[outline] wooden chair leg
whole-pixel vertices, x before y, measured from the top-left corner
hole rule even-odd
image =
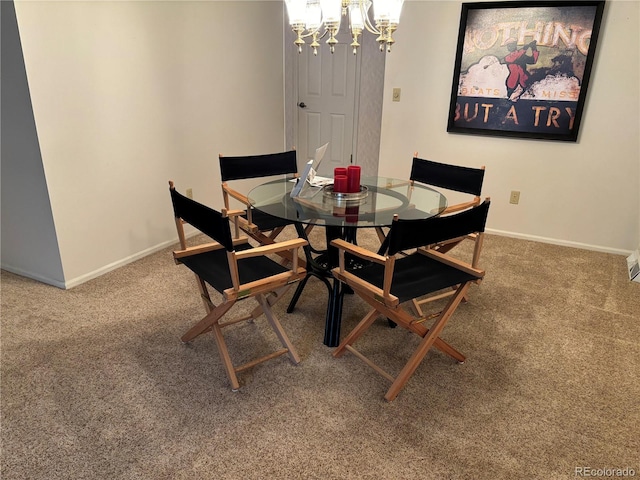
[[[184,334],[180,339],[185,343],[190,341],[201,334],[209,330],[218,323],[219,319],[235,304],[235,300],[231,301],[226,301],[222,303],[209,312],[206,316]]]
[[[399,309],[394,309],[386,307],[382,304],[370,297],[366,296],[360,297],[367,302],[379,315],[387,317],[390,321],[423,337],[427,335],[429,331],[425,326],[419,323],[415,323],[411,320],[415,320],[409,314]],[[435,341],[433,346],[444,353],[450,356],[461,363],[465,361],[466,357],[443,340],[438,337]],[[334,352],[334,356],[338,357],[344,353],[344,348],[339,352]],[[355,339],[351,339],[350,346],[354,343]],[[356,338],[357,339],[363,332],[360,332]],[[357,286],[353,288],[357,291]],[[345,341],[350,338],[350,334]],[[374,315],[373,319],[377,318]],[[359,328],[359,324],[356,328]]]
[[[206,311],[209,312],[214,308],[213,302],[211,300],[209,292],[205,282],[196,274],[195,276],[200,294],[205,307]]]
[[[291,286],[290,284],[284,286],[277,289],[265,296],[265,298],[269,306],[272,306],[283,297],[283,295]],[[264,312],[261,304],[260,304],[254,308],[250,314],[250,320],[252,321],[260,317]]]
[[[421,308],[420,303],[418,300],[414,299],[412,299],[412,306],[417,317],[422,317],[424,314]]]
[[[359,323],[340,344],[334,351],[332,355],[337,358],[343,355],[347,347],[352,345],[370,326],[380,313],[375,309],[371,309]]]
[[[452,289],[444,293],[429,296],[425,298],[420,300],[412,299],[412,305],[415,312],[417,316],[424,316],[425,314],[421,306],[426,304],[432,302],[454,295],[457,288],[455,285]],[[467,303],[469,300],[469,295],[467,291],[462,301],[463,303]]]
[[[264,295],[260,294],[255,296],[260,304],[265,315],[272,328],[278,337],[283,346],[288,350],[289,357],[294,364],[299,364],[300,359],[293,345],[290,341],[287,335],[276,316],[273,313],[267,300]]]
[[[387,392],[384,398],[389,402],[394,400],[402,389],[408,380],[413,374],[424,358],[427,352],[438,338],[442,330],[464,297],[469,286],[468,282],[459,287],[459,288],[428,333],[422,340],[417,348],[396,378]]]
[[[217,321],[212,327],[214,338],[216,342],[219,354],[231,384],[232,391],[238,391],[240,387],[235,368],[230,357],[227,345],[224,339],[221,327]]]
[[[271,240],[275,240],[275,239],[284,229],[284,227],[278,227],[274,229],[273,229],[269,235],[268,236]]]

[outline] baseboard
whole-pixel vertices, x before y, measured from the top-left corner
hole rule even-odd
[[[581,249],[606,253],[626,256],[630,255],[631,250],[626,250],[587,244],[544,237],[492,229],[486,229],[486,233],[513,238],[538,242]]]
[[[164,249],[177,243],[177,239],[173,239],[143,250],[133,255],[129,256],[88,273],[72,279],[65,281],[65,288],[69,289],[93,279],[133,262]]]
[[[39,282],[47,284],[62,289],[66,289],[64,281],[57,280],[35,273],[18,268],[2,263],[0,266],[1,269],[14,274],[17,275],[35,280]]]
[[[0,268],[12,273],[63,289],[69,289],[105,274],[111,271],[140,259],[177,243],[177,240],[169,240],[107,265],[81,276],[63,282],[19,269],[8,265],[2,264]],[[556,245],[588,250],[618,255],[629,256],[632,251],[568,241],[550,238],[492,229],[486,229],[486,233],[513,238]],[[194,232],[187,235],[187,237],[195,236],[199,232]]]
[[[66,288],[68,289],[81,284],[98,277],[111,271],[140,259],[171,246],[178,244],[178,238],[166,241],[130,256],[91,272],[65,282]],[[197,235],[201,232],[191,229],[193,231],[185,231],[185,237],[188,239]]]
[[[69,289],[91,280],[142,258],[171,246],[177,244],[177,239],[166,241],[154,246],[141,251],[88,273],[63,282],[26,271],[8,265],[2,264],[0,268],[14,274],[29,278],[50,285],[63,289]],[[191,238],[200,232],[187,233],[186,237]]]

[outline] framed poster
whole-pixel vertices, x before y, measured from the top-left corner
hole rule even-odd
[[[462,3],[462,9],[447,132],[570,141],[577,140],[605,2],[601,1],[509,1],[478,3]]]

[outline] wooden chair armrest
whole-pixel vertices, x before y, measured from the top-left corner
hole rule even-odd
[[[225,192],[235,199],[243,203],[249,207],[251,205],[247,196],[231,188],[228,185],[224,184],[222,186],[224,192]]]
[[[259,229],[257,225],[248,221],[246,218],[238,216],[236,219],[241,228],[246,231],[251,233],[255,233],[259,231]]]
[[[247,258],[279,252],[287,250],[293,250],[304,246],[308,244],[306,240],[299,238],[295,239],[279,242],[273,244],[265,245],[246,250],[238,251],[235,255],[238,260],[245,258]]]
[[[217,242],[208,243],[199,245],[185,248],[186,249],[177,250],[173,251],[173,255],[176,260],[181,258],[217,250],[224,248],[222,245]]]
[[[390,293],[391,286],[395,261],[395,256],[382,256],[371,251],[337,238],[330,243],[339,249],[339,266],[336,270],[352,283],[362,286],[366,286],[366,289],[374,298],[387,304],[394,302]],[[356,275],[345,271],[345,252],[349,253],[365,260],[380,264],[385,266],[383,284],[383,288],[381,289],[361,279]],[[351,285],[353,289],[355,285]]]
[[[238,285],[223,292],[224,297],[229,300],[234,299],[240,299],[252,295],[272,292],[293,282],[298,281],[304,277],[306,272],[304,268],[296,268],[298,269],[277,274],[247,283]]]
[[[387,262],[387,257],[379,255],[371,251],[348,242],[341,239],[336,239],[331,241],[331,245],[335,246],[335,247],[350,253],[366,260],[372,261],[383,265]]]
[[[466,272],[479,278],[483,278],[485,274],[485,271],[480,269],[474,268],[469,264],[458,259],[452,257],[448,255],[440,253],[432,249],[419,249],[418,251],[419,253],[430,257],[443,263]]]
[[[241,292],[248,292],[260,286],[264,287],[272,284],[276,277],[285,279],[286,283],[304,275],[305,269],[298,267],[298,260],[297,249],[308,244],[306,240],[298,238],[290,240],[257,247],[232,253],[228,255],[232,281],[235,290]],[[291,250],[293,254],[291,266],[289,272],[265,278],[249,284],[240,285],[238,269],[238,261],[252,257],[263,256],[272,253],[276,253],[284,250]]]
[[[248,232],[253,233],[258,232],[259,230],[258,226],[254,224],[249,222],[246,218],[242,217],[247,213],[247,211],[238,209],[223,209],[222,211],[225,216],[231,217],[233,222],[237,222],[238,225],[244,230]]]
[[[470,201],[457,204],[448,206],[441,214],[442,215],[453,213],[464,210],[479,205],[481,200],[480,197],[475,197],[475,199]]]
[[[222,209],[223,215],[227,216],[228,217],[239,217],[245,214],[245,210],[235,209]]]
[[[400,187],[405,186],[411,186],[413,185],[412,181],[408,180],[390,179],[389,179],[387,184],[386,184],[384,188],[388,189]]]
[[[224,248],[222,245],[217,242],[211,242],[203,244],[197,245],[178,250],[173,251],[173,255],[175,260],[177,260],[181,258],[217,250]],[[233,239],[233,244],[236,245],[248,243],[248,237],[245,236]]]
[[[341,270],[338,266],[332,270],[332,275],[340,281],[349,285],[352,289],[368,296],[390,307],[396,307],[399,303],[399,299],[395,296],[389,293],[386,296],[384,290],[366,281],[351,272]]]

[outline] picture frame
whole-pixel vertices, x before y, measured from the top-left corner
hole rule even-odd
[[[591,1],[516,1],[462,3],[447,132],[456,133],[566,141],[577,141],[605,5],[605,0]]]

